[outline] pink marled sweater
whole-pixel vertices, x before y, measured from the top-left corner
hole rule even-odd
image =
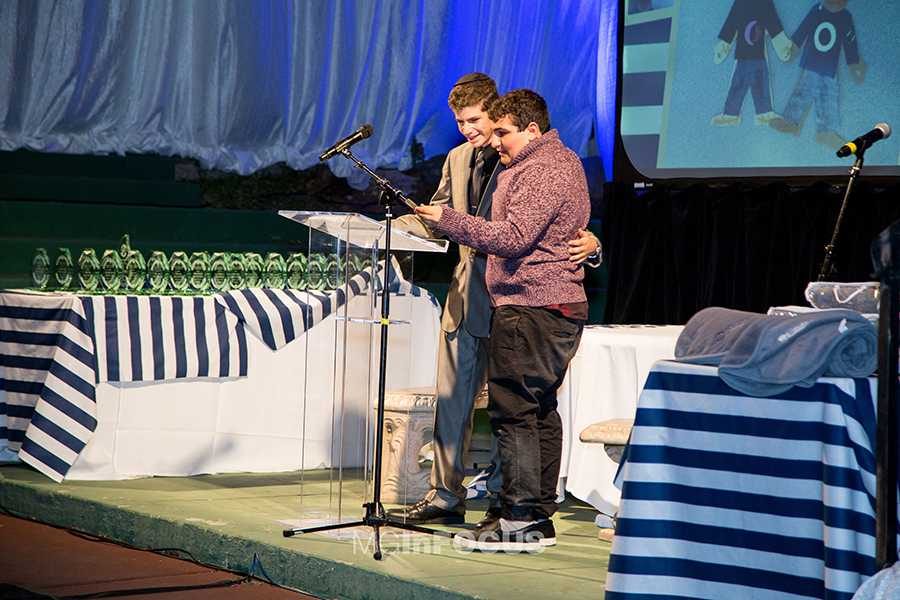
[[[487,253],[486,281],[493,305],[543,306],[587,301],[583,286],[583,268],[568,261],[567,242],[577,237],[577,230],[587,226],[590,210],[586,178],[579,158],[561,142],[555,129],[528,143],[498,177],[497,187],[493,194],[491,221],[475,217],[444,207],[437,228],[455,241]]]

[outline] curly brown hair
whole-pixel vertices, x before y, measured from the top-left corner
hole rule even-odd
[[[536,92],[526,89],[518,89],[508,92],[492,103],[488,110],[489,116],[495,122],[505,116],[509,116],[511,123],[521,130],[525,128],[532,122],[536,123],[542,133],[546,133],[550,127],[548,110],[545,100]]]
[[[459,78],[450,91],[448,101],[450,108],[455,112],[471,106],[480,105],[486,111],[497,98],[498,94],[495,81],[488,75],[474,71]]]

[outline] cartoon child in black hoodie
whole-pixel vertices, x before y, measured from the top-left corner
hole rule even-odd
[[[756,125],[765,124],[778,116],[772,109],[772,98],[765,42],[768,35],[781,61],[790,60],[791,40],[786,36],[772,0],[735,0],[718,37],[714,52],[714,63],[719,64],[725,59],[736,39],[735,64],[730,87],[725,103],[723,113],[712,118],[712,125],[726,126],[739,124],[742,103],[749,90],[752,96],[756,112]]]

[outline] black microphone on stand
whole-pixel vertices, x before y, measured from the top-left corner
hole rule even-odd
[[[365,124],[351,134],[340,140],[320,155],[319,160],[325,161],[353,145],[371,136],[373,132],[373,127],[369,124]]]
[[[875,125],[872,130],[843,145],[835,154],[839,157],[844,157],[854,153],[856,159],[849,171],[850,176],[832,235],[831,240],[825,247],[825,256],[818,277],[818,281],[825,281],[834,271],[832,261],[835,246],[843,216],[848,203],[848,199],[855,180],[863,166],[865,152],[869,146],[882,139],[888,138],[891,134],[891,127],[886,123],[882,122]]]
[[[865,134],[843,145],[835,154],[841,158],[864,151],[873,144],[879,140],[889,138],[891,134],[891,128],[887,123],[882,122],[875,125],[873,129]]]

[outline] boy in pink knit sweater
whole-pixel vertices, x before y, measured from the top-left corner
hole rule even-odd
[[[457,534],[457,543],[466,548],[493,551],[533,551],[555,544],[555,531],[552,521],[560,462],[562,431],[555,395],[576,350],[587,313],[582,267],[568,260],[567,242],[587,225],[590,209],[586,178],[579,157],[561,143],[557,131],[550,129],[546,102],[531,90],[515,90],[503,96],[488,109],[495,126],[492,142],[506,168],[500,175],[494,194],[490,221],[438,205],[420,206],[415,212],[427,223],[455,241],[488,254],[486,282],[494,309],[488,367],[491,426],[498,440],[503,478],[501,519],[481,525],[471,535]]]

